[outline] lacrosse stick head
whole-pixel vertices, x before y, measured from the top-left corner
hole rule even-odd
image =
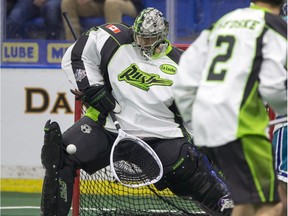
[[[153,184],[157,182],[162,178],[163,172],[163,167],[161,162],[157,155],[154,151],[147,143],[140,139],[126,133],[122,129],[118,129],[118,136],[114,143],[111,151],[110,160],[111,169],[114,176],[120,183],[128,187],[134,188],[143,186]]]

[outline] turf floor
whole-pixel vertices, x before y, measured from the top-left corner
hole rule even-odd
[[[1,198],[0,215],[3,216],[39,216],[40,214],[40,202],[41,194],[35,193],[17,193],[5,192],[1,192]]]

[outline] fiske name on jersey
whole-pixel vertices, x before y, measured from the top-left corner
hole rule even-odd
[[[256,20],[228,20],[230,21],[223,22],[218,25],[218,28],[230,28],[228,29],[235,28],[245,28],[249,29],[254,30],[259,26],[260,22]]]
[[[168,79],[161,78],[158,74],[150,74],[140,70],[138,66],[135,64],[131,64],[128,68],[118,75],[118,80],[120,81],[124,81],[136,87],[144,90],[147,91],[149,90],[151,86],[156,85],[167,86],[171,86],[173,83],[173,81]]]

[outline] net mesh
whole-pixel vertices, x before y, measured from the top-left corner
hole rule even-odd
[[[153,156],[153,154],[148,151],[142,146],[141,142],[135,139],[128,139],[126,138],[119,141],[117,145],[115,146],[113,156],[113,160],[114,170],[117,175],[119,180],[124,184],[133,186],[142,185],[155,180],[155,179],[160,178],[161,170],[156,160]]]
[[[113,215],[117,216],[122,215],[165,215],[208,215],[200,209],[192,200],[175,196],[168,188],[160,192],[152,185],[136,188],[131,188],[124,186],[115,180],[111,172],[110,165],[92,175],[90,175],[81,170],[80,175],[80,183],[79,188],[80,190],[79,215],[91,216],[100,215]]]

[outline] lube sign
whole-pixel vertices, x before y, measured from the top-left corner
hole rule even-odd
[[[39,47],[37,43],[24,43],[16,42],[14,43],[10,42],[6,42],[8,43],[4,43],[4,45],[2,49],[2,61],[5,62],[23,62],[28,63],[26,62],[33,63],[38,62],[39,57],[38,55],[39,51]]]
[[[60,66],[61,60],[68,47],[72,44],[68,43],[49,43],[45,41],[31,42],[12,42],[3,42],[2,49],[2,64],[9,64],[16,63],[14,64],[34,65],[39,64],[43,67],[43,64],[55,64]]]

